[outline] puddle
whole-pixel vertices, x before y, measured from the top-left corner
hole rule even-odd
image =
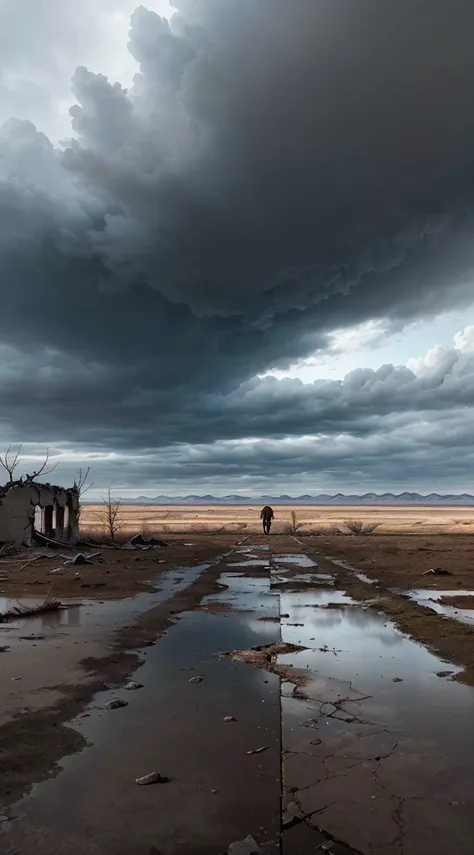
[[[439,614],[470,626],[474,626],[474,591],[470,590],[447,590],[419,589],[407,591],[397,589],[397,593],[401,594],[420,605],[431,609]],[[473,602],[472,609],[457,608],[456,606],[444,604],[438,601],[442,598],[451,596],[471,596]]]
[[[273,562],[277,564],[288,564],[295,565],[302,568],[312,568],[317,566],[317,563],[304,554],[282,554],[273,556]]]
[[[74,854],[84,846],[111,852],[179,851],[189,851],[198,838],[203,852],[226,851],[230,839],[243,839],[249,829],[265,828],[270,839],[278,833],[280,813],[280,682],[275,675],[215,656],[216,651],[271,643],[279,638],[279,627],[260,623],[255,617],[234,613],[227,617],[194,612],[183,614],[154,647],[148,648],[145,662],[132,676],[144,686],[134,693],[123,690],[97,694],[85,717],[76,719],[71,725],[91,744],[81,752],[61,760],[61,774],[35,787],[34,792],[13,808],[20,821],[9,826],[9,847],[19,852],[36,850],[52,852],[58,840],[71,841]],[[136,788],[135,778],[155,770],[171,778],[164,787]],[[112,697],[122,697],[129,705],[114,711],[97,709]],[[264,746],[269,750],[250,758],[247,753]],[[203,676],[200,684],[188,685],[193,675]],[[236,721],[225,725],[223,717],[233,715]],[[81,811],[70,812],[71,804],[81,804]],[[214,839],[217,823],[219,840]]]
[[[334,585],[335,580],[333,576],[329,574],[319,573],[310,573],[306,574],[297,574],[290,577],[280,574],[271,577],[274,584],[277,579],[277,584],[283,584],[287,583],[290,587],[292,583],[305,584],[312,585],[310,584],[330,585]]]
[[[245,567],[269,567],[269,560],[251,559],[242,561],[234,562],[229,566],[242,568]]]
[[[446,664],[422,646],[403,635],[391,622],[371,609],[362,608],[357,604],[352,608],[312,609],[304,608],[304,592],[298,605],[292,593],[282,596],[281,608],[291,615],[289,619],[281,624],[282,640],[309,648],[298,653],[279,657],[279,663],[309,672],[313,675],[303,691],[313,700],[331,701],[323,681],[332,680],[339,686],[335,696],[346,697],[348,688],[371,698],[359,704],[350,704],[350,713],[370,721],[383,720],[387,728],[402,729],[412,735],[433,739],[446,750],[454,748],[465,763],[467,753],[474,757],[474,731],[471,724],[474,713],[474,691],[470,687],[437,677],[437,672],[446,670]],[[330,596],[341,597],[340,592],[318,592],[323,600]],[[450,665],[449,670],[456,674],[460,669]],[[292,619],[303,626],[291,626]]]
[[[377,579],[371,578],[362,572],[355,572],[355,575],[358,580],[366,584],[372,585],[377,583],[378,581]]]
[[[159,589],[154,592],[145,592],[136,596],[118,600],[89,600],[85,598],[61,599],[66,608],[30,616],[16,617],[0,624],[0,640],[7,639],[9,645],[16,642],[24,644],[18,637],[27,634],[39,634],[53,637],[62,631],[91,628],[99,630],[105,626],[116,625],[130,621],[146,610],[162,603],[197,579],[211,565],[203,564],[191,568],[175,569],[161,574],[158,579]],[[0,598],[0,610],[5,611],[18,605],[18,600],[4,598]],[[45,602],[43,598],[21,598],[20,604],[30,606],[36,606]]]
[[[227,572],[220,575],[218,585],[226,585],[225,589],[204,597],[202,601],[203,605],[214,603],[228,604],[237,611],[258,611],[258,617],[274,617],[279,615],[279,598],[277,593],[270,591],[269,578],[249,578],[244,575],[240,576]]]

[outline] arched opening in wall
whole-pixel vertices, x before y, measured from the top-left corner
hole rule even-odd
[[[35,506],[34,525],[34,530],[40,533],[44,533],[44,518],[43,509],[38,505]]]

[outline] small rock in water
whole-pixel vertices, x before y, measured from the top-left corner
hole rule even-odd
[[[127,706],[128,702],[121,699],[115,698],[105,702],[104,707],[106,709],[111,710]]]
[[[130,691],[137,690],[141,688],[143,688],[143,684],[133,681],[131,681],[124,686],[125,690]]]
[[[170,779],[161,775],[157,772],[152,772],[144,776],[136,778],[136,784],[141,786],[150,785],[157,783],[166,783]]]
[[[228,849],[228,855],[259,855],[262,851],[253,837],[249,835],[244,840],[231,843]]]
[[[397,682],[396,683],[404,681],[401,679],[403,678],[396,677],[394,679],[393,677],[393,682]]]
[[[236,720],[237,719],[233,716],[231,715],[223,717],[223,721],[224,723],[235,722]]]
[[[451,676],[454,672],[451,670],[444,670],[446,671],[441,671],[437,672],[436,676],[441,677],[446,677]]]
[[[204,677],[200,676],[196,676],[191,678],[190,677],[189,683],[198,683],[202,681]]]

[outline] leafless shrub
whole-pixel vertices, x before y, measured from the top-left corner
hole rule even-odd
[[[343,523],[338,525],[339,533],[351,535],[364,535],[372,533],[379,525],[379,523],[372,522],[366,523],[360,520],[345,520]]]
[[[100,522],[112,541],[115,541],[121,526],[119,518],[120,512],[121,500],[112,498],[110,486],[106,497],[102,497],[103,508],[97,515]]]
[[[295,510],[291,510],[291,522],[289,528],[289,533],[295,534],[302,528],[304,524],[297,521],[297,515]]]

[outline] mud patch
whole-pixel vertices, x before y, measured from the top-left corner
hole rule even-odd
[[[300,645],[281,641],[270,644],[256,647],[245,650],[235,650],[223,653],[220,657],[229,658],[234,661],[243,662],[257,668],[266,670],[279,676],[282,681],[290,682],[296,686],[303,686],[310,679],[310,675],[296,669],[289,663],[282,663],[278,661],[279,656],[302,652],[307,649]]]
[[[452,595],[442,596],[439,600],[440,604],[451,606],[458,609],[474,610],[474,592],[469,595],[458,594],[460,595]]]

